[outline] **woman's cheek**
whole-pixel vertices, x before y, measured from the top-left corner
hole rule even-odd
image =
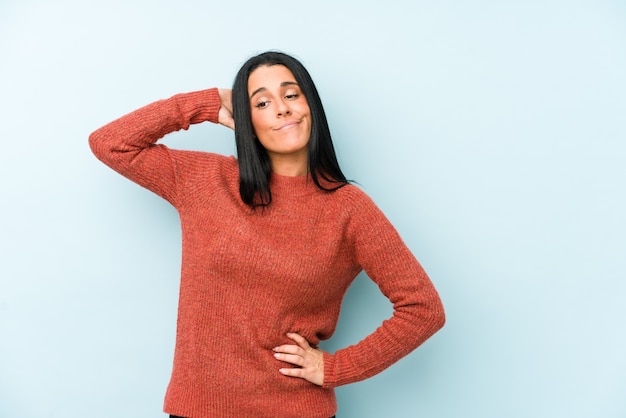
[[[258,132],[262,130],[263,130],[265,124],[263,122],[263,118],[253,114],[252,118],[251,119],[253,127],[254,130],[258,137]]]

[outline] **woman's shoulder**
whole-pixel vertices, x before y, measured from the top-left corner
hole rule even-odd
[[[336,199],[342,204],[344,208],[349,210],[352,212],[359,210],[368,210],[375,209],[376,205],[370,196],[358,185],[354,183],[349,183],[331,193],[336,194]]]
[[[373,231],[383,234],[394,229],[388,219],[372,198],[364,190],[360,185],[350,183],[331,193],[335,195],[333,205],[327,205],[334,210],[333,216],[337,219],[342,219],[346,224],[348,233],[355,237]]]

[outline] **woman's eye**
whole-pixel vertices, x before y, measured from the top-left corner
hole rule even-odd
[[[268,101],[260,101],[254,106],[257,108],[261,109],[267,107],[269,103]]]
[[[293,94],[288,94],[284,97],[287,99],[295,99],[299,97],[299,94],[297,93],[291,93]]]

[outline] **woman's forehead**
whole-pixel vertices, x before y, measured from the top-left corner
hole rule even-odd
[[[260,89],[274,89],[283,87],[284,83],[292,84],[297,82],[293,73],[288,68],[283,65],[277,64],[277,65],[257,67],[250,75],[248,79],[248,92],[251,94]]]

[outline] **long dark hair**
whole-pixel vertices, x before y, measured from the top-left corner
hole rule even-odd
[[[235,121],[235,135],[240,176],[240,195],[243,202],[252,207],[266,206],[271,203],[272,197],[269,185],[271,170],[269,155],[256,136],[251,119],[251,112],[248,91],[248,80],[251,73],[260,66],[283,65],[291,71],[300,87],[309,105],[311,117],[311,130],[308,148],[308,170],[315,185],[324,191],[332,191],[344,186],[348,181],[339,167],[325,113],[318,92],[308,71],[298,60],[284,53],[271,51],[253,57],[246,61],[237,74],[234,83],[232,93],[233,116]]]

